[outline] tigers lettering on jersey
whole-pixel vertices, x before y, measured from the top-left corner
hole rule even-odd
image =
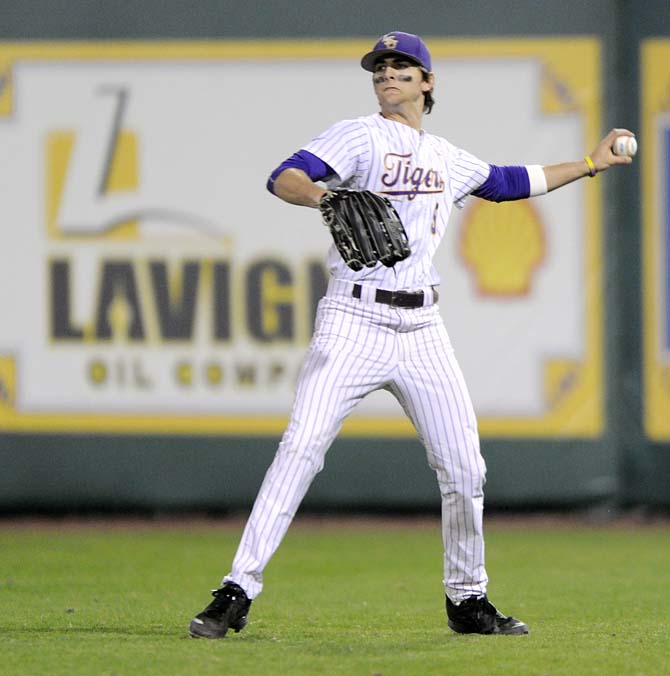
[[[440,193],[444,191],[445,183],[440,172],[435,169],[426,169],[422,167],[412,165],[412,154],[386,153],[382,162],[387,172],[381,176],[381,182],[385,187],[394,189],[378,191],[387,195],[406,195],[411,200],[419,194],[429,194]]]
[[[355,190],[371,190],[385,195],[392,200],[408,235],[412,255],[392,268],[379,265],[359,271],[350,270],[335,247],[331,246],[327,259],[327,267],[331,275],[339,279],[361,282],[383,289],[421,289],[439,284],[440,278],[432,259],[446,228],[453,205],[484,183],[489,174],[489,165],[444,139],[375,114],[337,122],[302,148],[332,168],[336,174],[326,181],[330,189],[342,187]]]

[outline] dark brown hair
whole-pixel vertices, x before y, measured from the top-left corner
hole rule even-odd
[[[432,93],[432,89],[424,94],[424,114],[430,114],[435,103]],[[429,82],[430,73],[426,69],[421,68],[423,82]]]

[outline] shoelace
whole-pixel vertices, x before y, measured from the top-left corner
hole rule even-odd
[[[211,590],[212,596],[218,599],[223,599],[227,598],[232,600],[234,597],[230,590],[224,589],[215,589]]]
[[[224,587],[219,589],[211,590],[212,595],[217,599],[235,601],[239,597],[243,597],[243,591],[236,589],[232,589],[228,587]]]

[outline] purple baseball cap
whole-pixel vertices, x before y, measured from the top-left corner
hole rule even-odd
[[[374,72],[374,65],[378,59],[396,55],[403,56],[430,72],[431,68],[431,59],[429,51],[422,39],[416,35],[398,31],[394,31],[383,35],[376,43],[371,51],[364,55],[361,61],[361,65],[366,71]]]

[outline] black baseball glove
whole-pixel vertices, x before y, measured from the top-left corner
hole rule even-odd
[[[403,260],[411,254],[406,233],[398,215],[389,200],[370,191],[357,191],[338,189],[327,193],[322,197],[319,206],[325,225],[329,228],[336,247],[348,266],[356,272],[364,267],[372,267],[379,262],[388,267],[394,266],[396,262]]]

